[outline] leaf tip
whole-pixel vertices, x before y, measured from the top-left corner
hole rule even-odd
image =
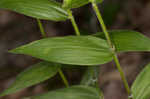
[[[16,50],[17,49],[12,49],[7,51],[9,53],[17,53]]]

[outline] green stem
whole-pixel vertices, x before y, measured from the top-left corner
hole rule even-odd
[[[113,57],[114,61],[115,61],[117,68],[120,73],[120,75],[124,84],[125,87],[128,94],[129,95],[131,95],[130,87],[129,86],[127,80],[123,71],[120,65],[119,60],[116,54],[114,54]]]
[[[107,40],[107,42],[112,50],[113,54],[113,58],[116,64],[117,68],[120,73],[120,75],[124,84],[126,90],[129,96],[131,93],[127,80],[123,71],[120,65],[119,60],[117,56],[117,53],[115,51],[115,47],[112,43],[108,32],[107,31],[106,27],[103,20],[100,12],[97,5],[96,4],[94,0],[90,0],[90,1],[92,4],[94,10],[101,25],[103,31]]]
[[[97,3],[92,2],[93,9],[95,10],[97,17],[101,25],[101,26],[106,38],[109,45],[109,47],[110,45],[112,49],[113,48],[113,44],[111,43],[111,39],[108,32],[107,31],[106,27],[103,20],[100,12],[96,4]]]
[[[63,73],[63,72],[60,68],[58,71],[60,76],[62,79],[66,87],[69,87],[69,85],[68,81]],[[45,32],[44,29],[44,28],[40,20],[38,18],[37,20],[38,24],[43,38],[47,37]]]
[[[38,18],[37,21],[40,31],[42,35],[42,37],[44,37],[45,39],[46,35],[46,31],[45,33],[44,28],[40,20]]]
[[[70,19],[75,31],[76,35],[79,36],[80,36],[80,32],[75,20],[73,14],[72,16],[72,11],[70,10],[66,11],[68,12],[69,18]]]
[[[69,87],[69,84],[66,78],[61,69],[58,70],[60,76],[61,76],[62,79],[66,87]]]

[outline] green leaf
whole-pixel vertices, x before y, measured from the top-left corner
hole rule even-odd
[[[114,31],[109,31],[112,41],[114,44],[116,48],[116,51],[118,52],[122,52],[137,51],[150,51],[150,46],[148,44],[150,43],[150,39],[142,34],[138,32],[127,30],[112,30]],[[101,33],[96,33],[95,36],[104,38],[104,35]]]
[[[95,66],[91,67],[88,67],[84,74],[80,83],[82,85],[89,85],[87,86],[91,85],[95,85],[98,80],[99,70],[99,66]]]
[[[99,91],[95,88],[86,86],[72,86],[72,87],[61,89],[55,91],[49,92],[48,93],[35,96],[34,96],[28,99],[103,99],[100,97],[103,97],[99,95]]]
[[[60,4],[57,2],[50,0],[0,0],[0,8],[2,8],[12,10],[19,13],[29,16],[39,19],[51,20],[55,21],[59,21],[66,20],[68,17],[67,13],[62,7],[61,9],[61,4]]]
[[[85,65],[92,65],[103,64],[112,60],[112,54],[105,40],[90,36],[69,36],[65,37],[48,38],[40,40],[39,40],[26,45],[15,49],[10,52],[12,52],[18,54],[23,54],[30,55],[34,57],[42,59],[48,61],[52,62],[56,62],[66,64]]]
[[[0,95],[1,96],[7,95],[13,93],[14,93],[27,87],[37,84],[50,78],[54,76],[57,72],[60,67],[60,66],[57,65],[59,64],[56,64],[48,62],[41,62],[37,64],[36,64],[31,67],[27,69],[23,72],[19,74],[16,78],[15,82],[7,89],[2,93]]]
[[[69,9],[73,8],[77,8],[85,5],[91,2],[89,1],[91,0],[64,0],[63,7]],[[97,3],[100,3],[104,0],[96,0]]]
[[[150,64],[146,66],[146,69],[145,67],[143,71],[142,69],[142,71],[138,76],[134,82],[132,86],[132,93],[133,99],[150,99]]]

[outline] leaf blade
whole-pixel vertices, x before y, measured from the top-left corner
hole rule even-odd
[[[140,51],[150,51],[150,46],[146,45],[150,42],[150,39],[142,34],[141,33],[129,30],[112,30],[114,31],[109,31],[111,38],[112,41],[116,48],[116,51],[119,52],[125,52]],[[105,38],[102,32],[94,34],[96,37]]]
[[[22,72],[17,76],[15,81],[10,87],[0,94],[0,96],[8,95],[9,94],[14,93],[25,88],[39,83],[48,79],[52,77],[57,73],[58,69],[61,66],[57,66],[59,65],[57,64],[52,63],[44,61],[42,62],[41,62],[37,64],[36,64]],[[51,66],[52,64],[53,66],[53,67]]]
[[[149,80],[150,74],[150,64],[148,64],[137,77],[132,86],[131,91],[132,89],[132,94],[134,99],[149,99],[150,97],[150,78]]]
[[[64,37],[48,38],[40,40],[34,42],[21,47],[15,49],[10,52],[12,52],[18,54],[23,54],[30,55],[34,57],[42,59],[48,61],[61,63],[66,64],[85,65],[92,65],[103,64],[112,60],[112,54],[108,46],[106,41],[95,37],[89,36],[67,36],[69,37]]]
[[[64,0],[63,7],[69,9],[74,8],[78,8],[87,4],[90,3],[90,0]],[[100,3],[104,0],[96,0],[97,3]]]
[[[96,88],[85,86],[72,86],[72,87],[61,89],[55,91],[49,92],[45,94],[40,95],[31,97],[30,99],[50,99],[48,98],[55,99],[102,99],[100,95],[99,97],[99,93]]]
[[[58,21],[63,21],[67,19],[68,19],[68,15],[66,11],[62,8],[61,9],[61,5],[57,2],[50,0],[1,0],[0,3],[0,8],[11,10],[12,10],[19,13],[29,16],[39,19],[49,20]]]

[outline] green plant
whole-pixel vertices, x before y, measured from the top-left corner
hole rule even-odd
[[[35,96],[29,97],[29,99],[103,99],[103,95],[98,86],[98,82],[97,80],[98,76],[97,65],[102,64],[109,62],[113,60],[116,64],[117,68],[120,73],[123,82],[130,99],[150,99],[150,82],[149,78],[150,74],[150,65],[147,65],[145,69],[141,72],[133,84],[130,90],[129,86],[122,69],[118,60],[117,53],[121,52],[138,51],[150,51],[150,46],[146,46],[150,41],[150,39],[139,33],[134,31],[128,30],[113,30],[108,32],[101,16],[101,14],[97,6],[97,3],[101,3],[103,0],[64,0],[63,4],[57,2],[52,0],[0,0],[0,7],[6,9],[12,10],[22,14],[36,18],[43,37],[46,37],[42,24],[39,19],[58,21],[64,21],[68,19],[71,20],[74,29],[77,36],[58,37],[52,38],[45,38],[20,47],[9,51],[9,52],[17,54],[23,54],[32,56],[43,60],[43,61],[31,67],[23,72],[17,76],[16,80],[10,87],[0,94],[0,96],[8,95],[8,94],[17,92],[22,89],[39,83],[52,77],[58,72],[67,88],[62,89]],[[103,33],[97,33],[93,35],[84,36],[80,36],[80,32],[71,11],[72,8],[77,8],[89,3],[91,3],[103,30]],[[81,82],[81,85],[74,86],[70,86],[69,83],[64,75],[62,70],[60,69],[64,67],[60,64],[65,64],[72,65],[88,67],[88,68]]]

